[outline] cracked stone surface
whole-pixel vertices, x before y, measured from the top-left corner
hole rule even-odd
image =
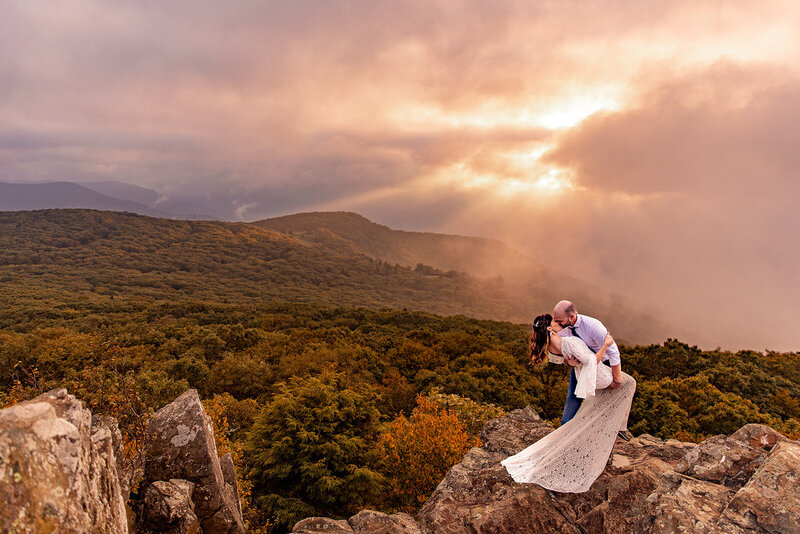
[[[116,422],[109,418],[92,418],[91,412],[78,400],[64,389],[57,389],[30,400],[0,411],[0,519],[0,532],[93,532],[115,534],[128,532],[125,504],[128,489],[121,484],[117,466],[117,456],[121,454],[121,441]]]
[[[657,485],[662,474],[671,470],[694,445],[671,440],[665,441],[644,435],[627,442],[620,440],[615,444],[609,465],[588,491],[581,494],[561,494],[546,490],[535,484],[520,484],[513,481],[499,461],[522,450],[554,429],[529,407],[487,423],[481,435],[483,445],[468,452],[462,461],[450,470],[420,511],[418,519],[425,533],[491,532],[496,533],[541,533],[558,532],[571,533],[602,532],[628,534],[634,531],[649,494]]]
[[[421,534],[421,529],[412,517],[403,513],[390,514],[369,510],[363,510],[347,520],[335,520],[327,518],[316,517],[304,519],[295,525],[292,532],[296,534],[320,534],[324,533],[337,534]]]
[[[234,534],[245,533],[232,464],[229,457],[222,465],[217,454],[211,422],[205,411],[195,390],[189,390],[154,414],[147,429],[147,444],[143,488],[156,482],[178,479],[193,483],[192,500],[195,512],[205,534]]]
[[[169,481],[157,481],[148,486],[143,493],[144,515],[141,527],[146,529],[173,534],[197,534],[201,533],[199,520],[195,514],[192,496],[194,484],[185,480],[173,479]]]
[[[535,484],[520,484],[513,481],[499,462],[551,432],[553,428],[529,407],[488,422],[481,435],[482,446],[471,449],[460,462],[451,468],[419,512],[416,525],[423,534],[504,533],[632,534],[715,533],[731,534],[770,533],[800,534],[800,445],[766,426],[754,424],[746,425],[730,436],[715,436],[699,444],[657,439],[648,435],[641,435],[628,442],[618,440],[605,470],[588,491],[580,494],[565,494],[548,491]],[[354,516],[347,520],[311,518],[298,522],[293,533],[418,532],[414,530],[379,530],[378,525],[369,530],[357,530]]]
[[[750,533],[800,533],[800,446],[767,426],[749,423],[730,436],[715,436],[704,441],[686,455],[677,465],[675,471],[666,474],[657,488],[648,498],[648,507],[640,523],[639,531],[657,534],[678,532],[739,534]]]

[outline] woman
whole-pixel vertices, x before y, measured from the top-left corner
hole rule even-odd
[[[576,396],[584,399],[575,417],[554,431],[517,454],[503,460],[502,464],[516,482],[536,483],[547,489],[558,492],[579,493],[587,491],[604,469],[613,447],[619,430],[627,428],[627,421],[636,385],[635,379],[622,372],[621,385],[615,389],[606,389],[613,381],[610,367],[598,363],[613,340],[607,335],[606,343],[597,354],[593,353],[579,337],[559,337],[558,332],[562,328],[548,314],[538,316],[534,322],[530,346],[532,364],[543,362],[547,353],[563,356],[565,362],[576,365]],[[559,359],[550,357],[554,363]]]

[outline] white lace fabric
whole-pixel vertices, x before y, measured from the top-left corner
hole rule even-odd
[[[567,337],[562,340],[562,354],[579,359],[581,369],[576,368],[576,379],[581,387],[581,374],[585,374],[582,387],[587,396],[573,419],[517,454],[503,460],[502,464],[517,483],[536,483],[549,490],[567,493],[580,493],[588,490],[604,469],[619,431],[626,429],[631,404],[636,388],[636,381],[628,374],[622,373],[621,385],[615,389],[603,389],[612,382],[611,369],[603,364],[598,365],[594,354],[580,338]],[[591,395],[588,390],[593,384],[597,387]],[[592,373],[591,361],[595,361]]]
[[[575,367],[577,384],[575,390],[576,397],[583,399],[595,395],[596,390],[606,388],[612,383],[613,379],[610,367],[603,364],[598,364],[595,355],[581,339],[574,337],[562,338],[562,352],[567,351],[581,363]]]

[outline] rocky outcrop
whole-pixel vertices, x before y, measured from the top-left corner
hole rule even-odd
[[[412,517],[403,513],[390,515],[380,512],[369,510],[363,510],[347,520],[335,520],[327,518],[315,517],[304,519],[295,525],[292,532],[296,534],[320,534],[324,533],[333,534],[422,534],[420,527]]]
[[[534,484],[520,484],[513,481],[499,462],[553,431],[530,407],[488,422],[481,435],[482,446],[471,449],[459,464],[450,469],[418,514],[416,524],[406,522],[403,530],[385,530],[378,524],[359,531],[354,524],[355,515],[345,522],[322,518],[309,518],[295,525],[294,533],[335,532],[416,532],[417,527],[424,534],[503,533],[641,534],[692,533],[800,533],[800,445],[765,426],[750,424],[730,436],[715,436],[699,444],[657,439],[648,435],[641,435],[628,442],[617,440],[606,469],[587,492],[578,494],[554,493]]]
[[[229,455],[218,459],[210,422],[195,391],[190,390],[154,414],[148,429],[144,476],[134,501],[129,501],[130,485],[137,474],[123,472],[124,451],[121,434],[114,419],[90,414],[81,401],[60,389],[0,411],[0,532],[29,533],[49,532],[96,533],[161,532],[175,534],[238,534],[244,531],[233,460]],[[134,519],[131,509],[138,510],[138,523]]]
[[[586,493],[562,494],[548,491],[536,485],[514,483],[499,462],[508,455],[515,453],[553,429],[528,407],[487,424],[482,435],[483,446],[469,451],[461,463],[452,468],[419,513],[418,519],[425,533],[489,532],[498,533],[655,533],[800,533],[800,445],[763,425],[747,425],[730,436],[715,436],[697,445],[643,435],[626,442],[618,440],[604,472]]]
[[[200,523],[194,511],[192,496],[195,485],[189,481],[177,479],[173,479],[169,481],[155,481],[144,490],[142,501],[142,518],[141,525],[142,529],[160,532],[170,532],[174,534],[196,534],[201,532]]]
[[[672,469],[694,445],[671,440],[663,441],[645,435],[627,442],[618,439],[605,471],[587,492],[580,494],[560,494],[548,491],[537,485],[515,483],[500,463],[504,458],[521,450],[550,432],[554,429],[529,407],[511,413],[486,425],[481,436],[483,446],[471,449],[461,462],[452,468],[420,511],[418,518],[424,532],[447,533],[481,532],[510,533],[544,533],[557,532],[581,534],[588,532],[630,533],[634,531],[647,504],[646,498],[657,486],[663,473]]]
[[[191,500],[194,513],[199,521],[205,534],[232,534],[245,533],[232,462],[229,457],[221,463],[217,453],[212,425],[195,390],[189,390],[154,414],[148,426],[143,485],[145,489],[158,482],[178,480],[187,481],[192,484]]]
[[[716,533],[751,533],[800,532],[800,444],[793,442],[766,426],[749,424],[730,436],[715,436],[699,444],[678,463],[675,470],[666,474],[657,488],[648,498],[649,507],[644,512],[640,527],[642,532],[665,533],[677,532]]]
[[[104,418],[92,418],[92,413],[64,389],[57,389],[33,399],[0,411],[0,522],[0,531],[27,533],[50,532],[90,532],[115,534],[128,532],[124,494],[128,491],[120,483],[116,459],[121,457],[121,441],[116,423]]]

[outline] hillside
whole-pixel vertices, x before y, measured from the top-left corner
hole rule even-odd
[[[496,278],[496,289],[520,314],[500,316],[487,309],[475,316],[527,323],[535,314],[551,311],[554,303],[562,299],[569,299],[578,303],[582,312],[602,318],[611,331],[620,339],[629,342],[650,342],[668,337],[685,337],[687,332],[664,324],[629,299],[611,293],[593,285],[558,272],[556,266],[546,266],[501,241],[475,237],[397,230],[375,223],[356,213],[342,212],[315,212],[296,214],[253,222],[252,224],[286,233],[326,251],[348,254],[363,254],[391,264],[414,267],[423,272],[429,266],[442,271],[457,271],[484,278]],[[696,338],[696,332],[691,332],[689,337]],[[630,321],[629,317],[637,317],[636,321]]]
[[[132,214],[83,210],[0,212],[0,406],[11,405],[55,388],[68,387],[97,413],[115,417],[134,457],[150,414],[189,388],[195,388],[220,427],[218,449],[231,451],[244,493],[242,511],[250,525],[268,525],[277,534],[307,516],[348,516],[363,508],[416,512],[448,470],[474,444],[483,422],[505,411],[529,405],[550,422],[560,420],[569,375],[558,365],[527,365],[527,325],[470,318],[519,313],[548,304],[541,293],[499,280],[386,263],[347,247],[333,248],[252,224],[156,219]],[[623,346],[624,368],[639,382],[628,422],[631,433],[693,441],[733,432],[746,423],[764,423],[795,439],[800,435],[800,354],[706,351],[670,339],[662,345]],[[386,447],[400,440],[407,449],[397,462]],[[629,312],[608,308],[610,319],[630,320]]]
[[[518,272],[524,265],[531,275],[545,275],[546,268],[503,242],[491,239],[434,233],[397,230],[375,223],[356,213],[344,212],[314,212],[296,214],[256,221],[252,224],[283,232],[331,249],[350,249],[390,263],[412,266],[422,263],[444,271],[454,270],[465,272],[482,277],[505,276]]]
[[[46,210],[42,211],[0,213],[0,281],[0,293],[5,298],[32,302],[73,300],[77,297],[104,300],[116,297],[156,300],[201,300],[209,302],[257,303],[275,301],[309,301],[347,306],[402,307],[452,313],[510,315],[516,312],[498,296],[497,285],[463,275],[438,273],[426,274],[376,261],[363,255],[331,253],[303,243],[287,235],[248,224],[210,221],[181,221],[149,218],[133,214],[79,210]]]
[[[554,302],[568,295],[581,304],[582,311],[602,317],[619,339],[634,342],[660,340],[671,334],[654,320],[618,298],[572,282],[560,286],[544,275],[520,280],[498,278],[484,279],[451,270],[445,272],[429,267],[406,267],[370,256],[353,243],[334,237],[311,240],[266,228],[262,225],[211,221],[184,221],[149,218],[132,214],[81,210],[46,210],[42,211],[0,213],[0,281],[0,296],[30,302],[31,306],[44,306],[76,299],[146,298],[152,300],[200,300],[219,303],[312,302],[329,305],[404,308],[446,314],[461,314],[479,318],[527,322],[532,315],[551,309]],[[646,319],[633,322],[625,320],[632,315]],[[403,255],[408,246],[397,246]],[[455,242],[468,242],[466,238],[455,238]],[[449,236],[435,236],[440,242]],[[502,246],[491,241],[489,247]]]

